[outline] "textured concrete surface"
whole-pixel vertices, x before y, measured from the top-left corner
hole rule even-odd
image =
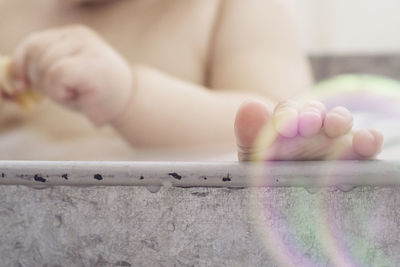
[[[60,187],[40,190],[19,186],[0,186],[0,266],[203,266],[400,266],[400,188],[359,187],[347,193],[334,188],[327,188],[317,192],[313,189],[293,188],[259,189],[163,188],[155,194],[143,187],[80,188]],[[385,75],[395,78],[399,77],[400,57],[342,58],[322,57],[312,59],[317,79],[345,72],[365,72]],[[149,188],[155,193],[159,188]]]
[[[162,188],[158,193],[151,193],[145,188],[120,187],[108,188],[74,188],[62,187],[39,190],[23,187],[0,187],[0,237],[0,266],[276,266],[280,265],[319,266],[400,266],[400,222],[399,217],[400,189],[362,187],[346,193],[331,187],[311,194],[303,188],[271,189],[242,189],[238,190],[195,188],[188,189]],[[262,204],[263,208],[259,209],[252,202]]]

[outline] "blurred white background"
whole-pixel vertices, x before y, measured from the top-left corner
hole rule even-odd
[[[314,54],[326,53],[337,54],[375,54],[396,53],[400,52],[400,0],[288,0],[297,25],[302,37],[304,45],[308,52]]]

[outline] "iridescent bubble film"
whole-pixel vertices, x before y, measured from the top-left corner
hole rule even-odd
[[[257,190],[251,199],[253,207],[252,212],[260,238],[269,254],[280,266],[324,266],[328,265],[341,266],[368,266],[373,262],[373,266],[400,266],[399,258],[389,257],[383,248],[374,247],[376,243],[381,243],[391,238],[380,234],[382,229],[389,228],[398,229],[396,225],[386,219],[391,213],[375,195],[373,188],[347,184],[320,188],[318,184],[314,186],[275,188],[265,187]],[[394,80],[370,75],[342,75],[317,84],[308,98],[316,99],[324,103],[328,110],[337,106],[344,106],[354,114],[354,129],[374,128],[384,134],[385,140],[382,152],[377,159],[392,160],[400,155],[400,83]],[[280,149],[288,149],[287,153],[297,153],[301,157],[307,157],[319,151],[318,144],[305,145],[293,143],[293,147],[276,146],[277,142],[284,142],[270,122],[260,133],[254,145],[253,161],[265,162],[264,168],[252,168],[255,186],[274,180],[265,170],[278,162],[273,160]],[[321,172],[321,181],[334,181],[339,173],[346,171],[340,161],[347,148],[338,146],[330,148],[329,164]],[[394,188],[381,188],[390,194]],[[358,197],[353,199],[351,192],[356,192]],[[293,185],[300,185],[294,178]],[[297,176],[303,178],[300,172]]]

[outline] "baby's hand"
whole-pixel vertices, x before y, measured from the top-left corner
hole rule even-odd
[[[16,89],[22,91],[30,87],[40,90],[57,102],[83,111],[91,121],[97,125],[105,124],[118,117],[128,103],[133,85],[133,75],[130,67],[119,54],[94,32],[85,26],[70,26],[63,28],[48,30],[32,34],[17,47],[14,56],[11,70]]]

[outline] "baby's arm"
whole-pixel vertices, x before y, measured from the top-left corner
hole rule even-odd
[[[282,101],[304,93],[310,89],[312,81],[309,66],[284,4],[285,0],[236,0],[232,1],[226,0],[221,2],[220,18],[215,30],[215,39],[210,69],[211,69],[210,86],[216,90],[237,90],[258,93],[277,101]]]
[[[130,103],[120,117],[113,121],[114,126],[135,146],[140,147],[183,146],[205,144],[234,144],[234,136],[233,127],[235,114],[242,102],[248,98],[258,98],[268,102],[267,98],[257,93],[233,91],[212,91],[205,87],[182,81],[150,68],[136,67],[134,73],[136,83]]]
[[[236,113],[241,103],[248,98],[257,99],[274,106],[277,101],[286,99],[306,92],[311,84],[311,77],[306,60],[295,34],[289,22],[285,10],[280,1],[249,0],[221,1],[220,14],[215,27],[214,38],[211,48],[209,62],[209,80],[206,87],[184,82],[151,69],[137,68],[135,74],[137,81],[129,107],[115,123],[117,128],[132,144],[140,146],[181,145],[224,142],[234,144],[234,135],[233,126]]]

